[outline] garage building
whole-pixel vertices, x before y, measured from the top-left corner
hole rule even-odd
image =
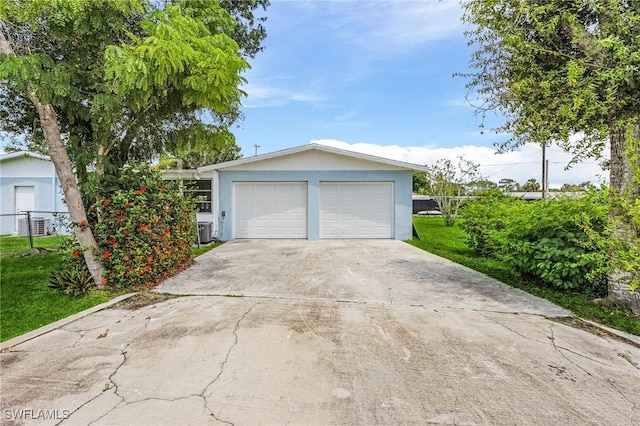
[[[420,166],[344,150],[317,144],[303,146],[203,167],[196,170],[166,171],[165,178],[191,180],[193,189],[204,201],[197,220],[210,223],[213,236],[221,240],[265,238],[307,239],[356,239],[365,238],[388,239],[407,239],[412,237],[412,176],[414,170],[425,170]]]

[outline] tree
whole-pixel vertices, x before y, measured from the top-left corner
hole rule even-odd
[[[481,180],[474,182],[471,183],[470,187],[474,194],[475,193],[484,192],[497,188],[498,186],[496,183],[487,179],[481,179]]]
[[[473,183],[482,180],[479,171],[479,165],[467,160],[463,157],[458,157],[457,164],[447,159],[442,159],[438,161],[433,165],[427,167],[426,175],[430,192],[433,195],[437,202],[446,226],[453,226],[458,216],[460,207],[466,197],[470,195],[473,189]]]
[[[74,223],[74,232],[82,249],[85,262],[94,282],[98,285],[102,285],[104,268],[94,253],[96,242],[91,229],[88,225],[86,212],[80,191],[75,179],[72,166],[63,143],[55,111],[47,101],[40,98],[37,84],[32,83],[34,76],[27,76],[26,80],[19,83],[38,114],[48,150],[60,181],[72,222]],[[0,54],[6,57],[0,68],[0,80],[6,72],[5,68],[6,63],[16,58],[15,52],[4,36],[4,32],[0,30]],[[22,72],[28,73],[28,69]]]
[[[555,141],[574,155],[573,162],[589,157],[600,158],[608,140],[610,148],[610,183],[612,195],[632,203],[640,195],[639,183],[634,177],[634,172],[640,165],[638,156],[634,155],[640,148],[640,98],[637,93],[640,82],[640,2],[624,0],[599,1],[583,0],[550,0],[542,2],[532,2],[517,0],[469,0],[464,3],[464,21],[475,28],[467,33],[477,50],[472,56],[469,89],[475,90],[484,103],[478,106],[481,112],[497,109],[505,115],[505,122],[498,131],[514,135],[501,146],[507,149],[529,142]],[[640,294],[629,294],[626,275],[612,269],[610,276],[609,296],[618,300],[623,300],[640,309]],[[610,217],[615,226],[614,236],[637,245],[637,231],[619,208],[612,207]]]
[[[33,135],[45,142],[61,181],[78,238],[85,249],[85,258],[95,281],[100,284],[102,271],[99,260],[90,257],[95,243],[71,164],[72,159],[80,182],[86,182],[88,166],[95,165],[100,176],[115,179],[121,167],[132,158],[149,158],[159,152],[187,144],[186,138],[197,142],[229,135],[227,125],[237,118],[242,92],[238,86],[244,81],[240,73],[249,66],[241,56],[243,49],[227,34],[238,33],[235,21],[216,1],[176,1],[157,5],[148,1],[98,2],[86,0],[47,2],[5,1],[0,9],[0,79],[3,83],[0,96],[3,101],[0,116],[3,130],[19,134],[33,127],[29,120],[36,111],[40,123]],[[207,126],[202,124],[201,117],[208,113],[216,124]],[[255,45],[244,52],[249,57],[257,51]],[[255,1],[251,4],[269,4],[265,1]]]
[[[540,183],[538,183],[536,179],[532,178],[526,181],[521,187],[522,190],[526,192],[538,192],[542,189]]]
[[[114,177],[129,160],[148,161],[164,154],[173,155],[187,151],[215,151],[219,139],[235,140],[228,129],[240,117],[241,72],[249,66],[244,59],[251,58],[262,49],[261,42],[266,35],[263,24],[265,17],[254,17],[254,10],[268,7],[269,0],[223,1],[220,7],[216,1],[197,1],[177,0],[162,2],[143,0],[135,2],[96,2],[82,0],[53,3],[44,2],[28,15],[21,13],[18,1],[8,3],[5,26],[15,45],[47,59],[50,77],[55,75],[63,89],[57,91],[51,101],[58,113],[61,130],[67,136],[66,144],[81,183],[86,181],[87,171],[96,167],[99,173]],[[34,116],[20,92],[9,86],[7,91],[0,91],[0,103],[9,105],[0,115],[1,126],[13,135],[24,135],[29,142],[42,140],[41,130],[33,126]],[[28,23],[37,19],[37,26]]]
[[[228,161],[232,161],[241,157],[240,148],[235,142],[233,135],[228,132],[217,132],[213,140],[197,144],[192,143],[187,146],[175,149],[171,156],[165,156],[161,158],[157,166],[158,169],[183,169],[196,168]],[[201,133],[196,132],[194,139]]]
[[[430,189],[429,186],[429,181],[425,172],[415,172],[413,175],[413,192],[419,194],[428,194]]]
[[[503,178],[499,180],[498,185],[499,188],[504,191],[507,192],[519,191],[520,190],[520,186],[518,182],[513,179],[509,178]]]

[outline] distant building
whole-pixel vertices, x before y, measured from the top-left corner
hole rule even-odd
[[[0,155],[0,215],[12,215],[28,211],[45,212],[64,212],[68,211],[61,188],[60,181],[56,173],[53,163],[49,157],[35,153],[22,151]],[[19,224],[18,220],[0,220],[0,234],[12,234],[17,233]]]

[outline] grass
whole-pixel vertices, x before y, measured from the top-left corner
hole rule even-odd
[[[0,253],[5,254],[22,253],[29,252],[30,248],[29,238],[26,236],[0,235]],[[33,243],[35,248],[53,249],[54,250],[60,248],[63,243],[73,237],[66,235],[52,235],[50,236],[43,236],[33,237]]]
[[[221,245],[223,243],[221,242],[212,242],[214,243],[206,244],[207,245],[202,244],[199,248],[195,247],[191,250],[192,254],[196,257],[201,255]]]
[[[0,276],[0,341],[4,341],[51,323],[109,300],[113,295],[106,292],[96,290],[87,296],[75,299],[48,288],[49,275],[59,268],[61,255],[57,253],[42,253],[19,257],[5,257],[1,259]]]
[[[53,252],[49,252],[20,256],[13,256],[20,246],[12,243],[15,238],[25,239],[27,237],[9,237],[1,236],[0,241],[0,263],[0,341],[7,340],[105,302],[121,294],[113,291],[105,291],[95,290],[85,297],[73,298],[48,288],[49,276],[59,269],[62,254]],[[191,249],[194,256],[198,256],[220,245],[222,243],[214,243]]]
[[[613,328],[640,336],[640,320],[625,309],[612,305],[596,303],[587,295],[562,291],[534,282],[524,280],[516,270],[498,260],[480,256],[467,246],[465,232],[457,226],[446,227],[441,217],[414,217],[414,223],[420,239],[415,239],[408,242],[412,245],[463,265],[492,277],[504,283],[550,301],[573,312],[576,316],[603,324]]]

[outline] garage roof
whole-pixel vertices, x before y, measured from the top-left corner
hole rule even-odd
[[[236,166],[265,160],[313,150],[352,157],[411,170],[422,171],[427,171],[426,167],[418,165],[365,154],[336,148],[318,144],[312,143],[310,144],[296,147],[239,159],[198,168],[198,172],[204,172],[223,169]]]
[[[17,151],[0,155],[0,161],[8,160],[10,159],[22,157],[29,157],[42,160],[50,161],[50,157],[41,154],[25,151]]]

